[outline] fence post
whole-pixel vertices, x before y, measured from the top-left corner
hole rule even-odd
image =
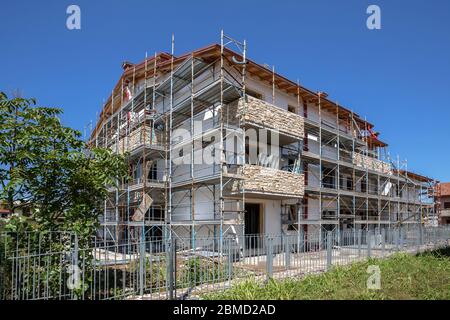
[[[385,241],[386,236],[386,232],[385,228],[382,228],[381,233],[381,239],[382,253],[382,257],[386,256],[385,255],[385,245],[386,239]]]
[[[283,237],[285,238],[284,247],[285,245],[285,267],[287,270],[290,266],[290,240],[289,242],[290,237],[288,236]]]
[[[228,280],[231,281],[232,275],[232,271],[233,264],[232,266],[233,260],[232,253],[231,242],[232,242],[230,237],[228,240]]]
[[[394,242],[396,249],[397,252],[399,249],[399,229],[395,230],[393,230]]]
[[[400,225],[399,230],[399,241],[400,249],[402,252],[404,245],[404,237],[403,239],[404,235],[403,229]]]
[[[169,282],[169,289],[168,287],[169,295],[169,299],[172,300],[174,299],[174,276],[173,278],[174,259],[173,250],[174,252],[173,245],[173,238],[168,238],[170,239],[166,239],[166,243],[168,256],[168,262]]]
[[[144,284],[145,256],[145,240],[144,242],[145,236],[145,229],[143,225],[141,230],[140,245],[140,251],[139,255],[140,261],[139,274],[140,296],[142,297],[144,293]]]
[[[361,255],[361,250],[362,234],[362,230],[360,229],[358,229],[358,241],[357,239],[358,243],[358,257],[362,256]]]
[[[328,271],[331,267],[332,263],[332,233],[331,231],[327,231],[327,240],[326,244],[327,256],[327,269]]]
[[[366,234],[367,236],[367,257],[371,258],[371,254],[372,238],[372,234],[370,230],[367,230]]]
[[[297,234],[297,247],[296,252],[299,253],[304,251],[305,249],[304,238],[305,240],[305,235],[303,227],[303,224],[298,231]]]
[[[177,299],[177,239],[175,238],[173,238],[173,243],[172,247],[173,255],[173,266],[172,264],[173,270],[173,284],[174,298]]]
[[[423,246],[424,244],[424,227],[421,222],[419,226],[419,236],[420,246]]]
[[[267,280],[273,276],[273,239],[270,237],[268,237],[267,240],[267,253],[266,264],[267,276]]]
[[[78,266],[79,260],[78,262],[79,251],[78,238],[76,233],[75,232],[74,238],[74,242],[73,259],[73,266],[76,268],[80,267]],[[76,291],[74,291],[74,293],[73,300],[77,300],[78,298]],[[77,280],[79,280],[78,278]]]

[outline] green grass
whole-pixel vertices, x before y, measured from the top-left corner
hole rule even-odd
[[[450,248],[414,255],[406,254],[397,254],[387,259],[372,259],[347,266],[333,268],[328,272],[317,275],[311,275],[301,279],[289,279],[280,281],[272,280],[265,284],[258,283],[253,278],[238,284],[227,290],[203,295],[202,299],[233,300],[270,300],[275,299],[289,300],[312,299],[316,300],[327,299],[374,299],[378,300],[389,299],[450,299]],[[367,290],[367,280],[370,275],[366,272],[369,265],[378,265],[381,272],[381,290]]]

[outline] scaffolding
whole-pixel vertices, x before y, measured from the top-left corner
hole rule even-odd
[[[432,179],[407,171],[407,160],[392,159],[387,149],[387,144],[379,140],[372,130],[374,126],[351,111],[341,108],[338,104],[325,99],[328,95],[319,91],[316,98],[305,99],[303,106],[305,121],[305,141],[301,154],[305,178],[305,194],[296,227],[304,238],[309,228],[315,229],[320,228],[323,232],[336,230],[337,233],[351,229],[356,233],[358,229],[376,230],[407,227],[412,224],[423,224],[425,220],[434,214],[434,205],[428,194],[434,183]],[[318,112],[316,119],[308,115],[308,102],[317,106]],[[314,218],[309,218],[309,211],[317,210],[319,214]],[[335,121],[330,120],[332,114]],[[314,208],[313,200],[318,208]]]
[[[434,183],[431,179],[408,171],[407,162],[391,158],[386,144],[378,139],[378,134],[373,132],[373,125],[353,112],[328,99],[326,93],[311,91],[275,73],[275,67],[260,66],[247,58],[247,45],[226,35],[221,31],[220,45],[214,45],[175,57],[175,38],[171,38],[171,53],[156,53],[139,64],[123,63],[124,72],[104,106],[90,139],[92,145],[109,148],[119,154],[127,154],[129,177],[110,187],[110,197],[105,201],[99,234],[106,241],[120,242],[132,239],[162,239],[191,238],[191,248],[196,248],[196,238],[214,238],[210,245],[220,250],[224,237],[237,237],[245,235],[246,203],[270,199],[279,202],[281,234],[295,234],[307,241],[309,233],[347,230],[394,228],[423,223],[433,212],[434,206],[427,194]],[[258,153],[255,157],[250,154],[249,130],[258,130],[256,137]],[[256,91],[258,86],[266,87],[271,104]],[[261,132],[270,132],[270,137],[261,148]],[[253,87],[247,88],[250,80]],[[287,107],[281,104],[290,101]]]
[[[245,96],[246,43],[231,38],[221,32],[220,56],[200,57],[195,53],[179,58],[174,56],[175,41],[172,35],[171,54],[156,54],[150,59],[146,56],[143,63],[136,65],[127,62],[123,64],[124,74],[105,105],[91,138],[91,145],[109,148],[119,154],[127,154],[129,178],[117,182],[117,186],[109,188],[110,196],[105,202],[99,235],[108,241],[119,242],[137,238],[156,239],[191,236],[193,248],[197,236],[218,238],[228,234],[240,236],[243,231],[244,193],[242,189],[242,166],[244,162],[244,141],[243,121],[230,116],[229,104]],[[223,51],[231,47],[240,53],[242,60],[226,56]],[[231,139],[238,145],[230,150],[229,145]],[[205,158],[210,159],[212,163],[205,163]]]

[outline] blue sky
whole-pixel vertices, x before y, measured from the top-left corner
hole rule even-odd
[[[0,14],[0,90],[10,93],[19,88],[25,97],[36,97],[40,105],[57,106],[64,110],[64,123],[81,130],[95,117],[121,73],[121,62],[125,60],[136,62],[143,60],[146,50],[150,56],[156,51],[170,51],[170,35],[175,34],[175,53],[180,54],[219,41],[221,29],[234,38],[248,40],[248,56],[257,62],[274,65],[277,71],[311,89],[326,91],[330,98],[353,110],[376,125],[376,130],[381,132],[380,138],[389,143],[392,156],[398,154],[408,160],[408,168],[444,181],[450,181],[450,1],[443,0],[427,1],[412,0],[382,1],[378,0],[316,1],[206,1],[202,0],[180,1],[80,1],[29,1],[15,0],[2,3]],[[81,7],[81,30],[70,31],[66,27],[66,7],[75,3]],[[382,30],[368,30],[366,26],[366,9],[372,3],[381,7]]]

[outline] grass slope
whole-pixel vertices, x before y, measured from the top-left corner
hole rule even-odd
[[[262,285],[251,279],[238,284],[225,291],[204,295],[202,299],[233,300],[268,300],[277,299],[288,300],[311,299],[416,299],[450,299],[450,248],[444,249],[413,256],[413,255],[399,253],[387,259],[371,259],[367,261],[353,264],[349,266],[337,267],[328,272],[318,275],[311,275],[301,279],[291,279],[279,281],[271,280],[267,283]],[[366,271],[369,265],[379,265],[381,273],[381,290],[369,290],[366,285],[369,275]]]

